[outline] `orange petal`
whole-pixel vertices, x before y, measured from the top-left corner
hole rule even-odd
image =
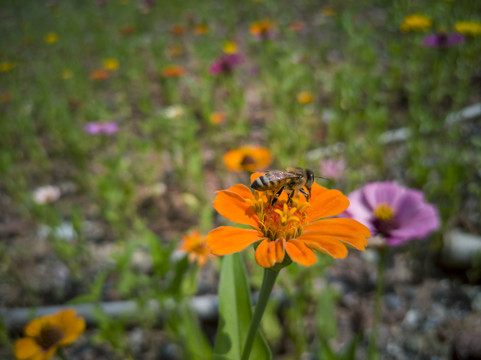
[[[249,188],[242,184],[236,184],[225,190],[223,191],[228,191],[236,193],[242,197],[242,198],[247,199],[255,200],[254,196]]]
[[[292,261],[296,262],[299,264],[306,266],[310,266],[316,263],[317,259],[315,253],[310,249],[301,241],[295,239],[286,241],[285,248]]]
[[[227,226],[221,226],[211,231],[207,234],[206,241],[207,245],[215,255],[225,255],[241,251],[251,244],[263,239],[263,238],[258,230],[243,229]]]
[[[69,344],[76,340],[85,330],[86,324],[84,319],[76,316],[76,311],[72,309],[68,309],[63,311],[58,315],[62,325],[61,326],[64,331],[65,336],[59,343],[59,345],[64,345]]]
[[[263,267],[267,268],[272,267],[275,263],[279,263],[284,260],[285,252],[283,243],[286,241],[283,239],[278,239],[275,241],[271,241],[265,240],[260,243],[256,250],[255,257],[258,264]]]
[[[328,190],[320,186],[314,186],[318,184],[314,184],[312,188],[312,196],[310,202],[311,206],[307,209],[307,213],[309,221],[312,221],[337,215],[343,212],[349,205],[349,199],[338,190]]]
[[[30,337],[36,337],[40,335],[41,330],[46,324],[50,324],[52,317],[52,315],[46,315],[41,317],[33,319],[33,320],[29,322],[27,326],[25,328],[25,334]]]
[[[223,190],[218,192],[213,204],[216,210],[227,219],[237,223],[258,227],[259,221],[250,202],[249,202],[236,192]],[[244,187],[248,190],[244,185],[238,185]]]
[[[259,177],[265,174],[265,172],[255,172],[253,173],[252,173],[250,177],[251,183]]]
[[[42,348],[36,342],[33,338],[27,337],[26,338],[22,338],[16,341],[14,345],[14,352],[17,359],[28,359],[34,356],[35,354],[42,353]]]
[[[313,222],[307,225],[301,237],[309,235],[311,237],[328,237],[340,240],[348,246],[363,250],[367,244],[367,237],[370,237],[370,233],[367,227],[355,220],[344,218],[333,218],[329,219],[325,219]]]
[[[343,258],[347,256],[348,252],[345,245],[340,241],[332,238],[332,237],[313,235],[315,234],[310,234],[302,233],[304,234],[297,239],[304,242],[306,246],[310,248],[327,254],[335,258]]]

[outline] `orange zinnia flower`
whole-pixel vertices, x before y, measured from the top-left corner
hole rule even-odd
[[[172,27],[170,31],[172,35],[181,35],[185,34],[186,30],[184,26],[178,25],[176,25]]]
[[[180,77],[185,75],[187,73],[186,72],[185,68],[179,65],[173,65],[169,66],[166,66],[162,71],[162,76],[167,78],[170,77]]]
[[[206,246],[205,238],[200,235],[199,231],[195,230],[189,235],[184,235],[182,238],[182,244],[178,248],[179,250],[183,250],[188,253],[188,259],[192,262],[197,261],[200,266],[204,266],[208,258],[212,256],[210,249]]]
[[[222,112],[215,112],[210,115],[209,120],[212,124],[220,124],[224,122],[225,120],[225,114]]]
[[[273,22],[269,20],[261,20],[256,22],[255,22],[250,25],[249,32],[254,36],[261,39],[271,38],[273,34],[274,26]]]
[[[207,25],[202,23],[200,24],[196,24],[194,28],[194,33],[197,35],[202,35],[207,33],[209,29]]]
[[[90,75],[90,79],[95,80],[105,80],[109,78],[110,76],[109,71],[108,71],[105,69],[98,69],[93,71],[92,71]]]
[[[235,171],[246,171],[251,172],[262,169],[268,166],[272,162],[271,152],[267,149],[263,147],[257,146],[246,146],[240,148],[231,150],[224,155],[223,160],[228,170]]]
[[[71,309],[66,309],[52,315],[48,315],[32,320],[25,328],[25,333],[26,337],[17,340],[14,346],[15,355],[17,359],[47,360],[53,356],[57,351],[58,347],[67,345],[75,341],[85,330],[85,319],[76,316],[76,311]]]
[[[251,244],[256,244],[255,259],[261,267],[269,268],[278,263],[288,264],[291,260],[305,266],[312,266],[317,260],[314,250],[325,253],[335,258],[344,258],[348,253],[346,246],[363,250],[367,244],[366,238],[370,236],[369,230],[359,222],[344,218],[331,218],[345,211],[349,205],[349,200],[339,190],[329,190],[319,185],[314,183],[311,190],[311,198],[308,202],[303,195],[296,194],[290,204],[287,203],[287,196],[284,191],[273,208],[270,203],[273,194],[256,191],[254,195],[245,185],[237,184],[226,190],[219,191],[214,201],[214,206],[219,213],[229,220],[240,224],[249,225],[252,229],[241,229],[229,226],[221,226],[211,231],[207,236],[206,242],[214,255],[225,255],[241,251]],[[257,173],[252,175],[252,181],[261,174]]]

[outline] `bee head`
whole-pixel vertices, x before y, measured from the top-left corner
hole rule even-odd
[[[309,198],[311,195],[311,188],[315,180],[315,176],[313,172],[311,170],[307,169],[305,169],[307,180],[306,178],[306,183],[305,185],[309,192]]]

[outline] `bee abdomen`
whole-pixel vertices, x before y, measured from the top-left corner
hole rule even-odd
[[[273,185],[277,184],[271,180],[268,179],[266,175],[264,175],[257,178],[257,179],[252,182],[251,187],[255,190],[260,191],[264,191],[272,189]]]

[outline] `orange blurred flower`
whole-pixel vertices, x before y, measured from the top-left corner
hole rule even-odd
[[[93,80],[105,80],[109,78],[110,76],[109,71],[108,71],[105,69],[96,69],[91,72],[89,77]]]
[[[215,112],[211,114],[209,118],[210,123],[215,124],[220,124],[224,122],[225,120],[225,114],[222,112]]]
[[[296,32],[301,31],[304,29],[305,29],[306,25],[304,22],[300,21],[293,21],[289,26],[289,27],[291,30]]]
[[[261,20],[251,24],[249,31],[252,35],[256,36],[257,38],[264,39],[272,37],[274,28],[274,25],[272,21],[268,20]]]
[[[136,28],[134,26],[130,25],[127,25],[120,28],[119,29],[120,34],[126,36],[126,35],[130,35],[136,32]]]
[[[190,262],[198,262],[199,266],[204,266],[208,258],[213,256],[207,246],[205,241],[205,237],[200,235],[199,231],[195,230],[189,235],[184,235],[182,238],[182,244],[177,249],[182,250],[188,253],[188,258]]]
[[[326,17],[330,17],[335,15],[336,13],[333,6],[331,5],[325,5],[321,10],[321,15]]]
[[[283,192],[274,206],[270,205],[274,192],[256,192],[253,195],[250,189],[241,184],[237,184],[226,190],[219,191],[214,201],[214,207],[223,216],[231,221],[250,226],[250,229],[242,229],[229,226],[222,226],[210,231],[206,238],[207,245],[215,255],[226,255],[241,251],[251,244],[256,244],[255,259],[261,267],[269,268],[278,263],[289,264],[291,260],[305,266],[312,266],[317,260],[314,250],[327,254],[335,258],[344,258],[348,252],[345,246],[363,250],[367,244],[367,239],[370,235],[369,230],[359,222],[344,218],[332,218],[346,210],[349,205],[349,200],[339,190],[329,190],[315,183],[312,185],[310,202],[298,192],[288,205],[286,192]],[[251,180],[255,180],[261,174],[257,173],[252,175]]]
[[[171,28],[170,33],[173,35],[180,35],[185,34],[186,30],[184,26],[178,25],[176,25]]]
[[[10,101],[11,101],[12,97],[12,95],[10,93],[6,92],[5,93],[1,93],[0,96],[0,103],[6,103]]]
[[[307,104],[312,102],[313,98],[313,96],[311,92],[307,91],[302,91],[297,95],[297,99],[300,104]]]
[[[46,360],[52,357],[60,346],[65,346],[73,342],[85,331],[85,319],[76,316],[76,311],[71,309],[66,309],[52,315],[47,315],[33,320],[26,326],[24,330],[26,337],[17,340],[14,345],[14,351],[17,359],[34,360]]]
[[[164,67],[161,73],[162,76],[167,78],[170,77],[180,77],[185,75],[187,73],[186,72],[185,68],[179,65],[172,65]]]
[[[240,148],[234,149],[226,153],[223,158],[224,163],[228,170],[235,171],[246,171],[251,172],[262,169],[266,167],[271,163],[272,159],[271,152],[267,149],[263,147],[257,146],[246,146]]]
[[[173,56],[178,56],[183,54],[184,53],[184,49],[182,45],[180,44],[173,44],[167,48],[167,55],[172,57]]]
[[[194,28],[194,33],[198,35],[206,34],[208,31],[209,30],[207,25],[203,23],[199,24],[196,24]]]

